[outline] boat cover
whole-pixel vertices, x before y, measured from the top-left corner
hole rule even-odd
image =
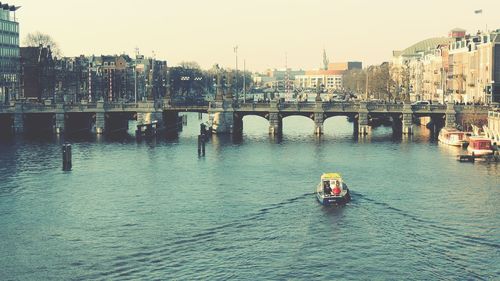
[[[337,179],[341,179],[341,175],[338,173],[324,173],[323,175],[322,173],[321,179],[324,180]]]

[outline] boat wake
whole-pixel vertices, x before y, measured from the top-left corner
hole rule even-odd
[[[255,226],[256,221],[263,220],[263,218],[271,212],[291,204],[295,204],[303,200],[310,199],[314,193],[305,193],[300,195],[277,203],[271,204],[267,207],[259,209],[255,212],[234,221],[208,228],[183,238],[177,238],[173,240],[165,239],[166,243],[161,245],[140,247],[133,254],[117,256],[112,259],[108,268],[113,268],[111,270],[88,276],[84,279],[113,278],[117,278],[125,276],[131,276],[135,273],[144,272],[146,269],[138,269],[136,264],[142,264],[146,267],[148,271],[165,273],[177,268],[182,268],[183,262],[182,256],[186,257],[188,253],[192,254],[192,250],[202,245],[208,245],[210,251],[220,252],[231,250],[237,248],[236,243],[229,243],[225,244],[217,243],[217,241],[230,241],[235,236],[233,232],[240,232],[242,229]],[[171,258],[175,256],[175,261]]]
[[[358,193],[353,193],[353,198],[356,198],[351,203],[352,207],[361,209],[367,218],[373,218],[373,213],[383,213],[383,217],[388,217],[393,219],[378,220],[376,222],[381,231],[392,236],[398,237],[399,239],[392,239],[393,243],[405,243],[405,247],[423,258],[427,259],[432,256],[445,261],[449,264],[455,264],[455,269],[459,268],[467,273],[469,277],[479,280],[487,280],[482,274],[480,268],[475,268],[470,263],[470,253],[465,249],[482,249],[483,252],[497,252],[500,248],[500,244],[483,237],[471,235],[459,229],[428,218],[424,218],[408,211],[397,208],[385,202],[379,201]],[[426,265],[436,267],[436,272],[440,272],[444,268],[438,268],[438,265]],[[380,209],[374,210],[373,206]]]

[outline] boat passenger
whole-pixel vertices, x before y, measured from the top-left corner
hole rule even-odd
[[[331,194],[332,190],[331,191],[330,183],[327,181],[325,181],[324,184],[324,193],[327,194]]]
[[[336,181],[335,184],[335,186],[332,191],[333,195],[340,195],[341,192],[340,185],[339,181]]]

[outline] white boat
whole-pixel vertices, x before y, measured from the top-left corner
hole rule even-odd
[[[479,136],[471,136],[469,139],[469,144],[467,148],[468,153],[473,156],[478,156],[489,155],[493,154],[493,149],[491,144],[491,140],[485,137]]]
[[[465,143],[467,142],[465,132],[460,131],[454,128],[442,128],[439,133],[438,138],[439,141],[445,144],[455,146],[461,146]]]
[[[317,186],[316,191],[316,195],[319,202],[323,205],[335,205],[344,204],[350,201],[351,198],[349,190],[347,186],[343,181],[341,175],[337,173],[324,173],[321,177],[320,183]]]

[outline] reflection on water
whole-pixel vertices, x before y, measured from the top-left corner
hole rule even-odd
[[[440,145],[425,127],[415,126],[413,136],[394,134],[391,127],[375,127],[370,135],[358,137],[344,116],[325,120],[323,136],[313,135],[314,123],[305,117],[288,117],[284,119],[283,137],[268,136],[268,120],[255,116],[245,116],[243,136],[210,136],[204,157],[197,156],[197,137],[201,120],[190,113],[187,126],[176,136],[135,139],[133,128],[126,135],[66,135],[62,140],[50,135],[42,138],[18,137],[0,140],[0,238],[1,280],[77,279],[82,280],[220,279],[275,280],[323,280],[327,278],[348,280],[397,279],[435,280],[444,279],[494,280],[500,273],[498,267],[500,238],[498,202],[500,198],[498,163],[460,163],[454,159],[460,148]],[[341,172],[352,193],[352,201],[345,206],[326,208],[317,203],[313,191],[322,172]],[[61,172],[61,145],[65,141],[73,145],[73,171]],[[332,258],[343,261],[342,266],[331,266]]]

